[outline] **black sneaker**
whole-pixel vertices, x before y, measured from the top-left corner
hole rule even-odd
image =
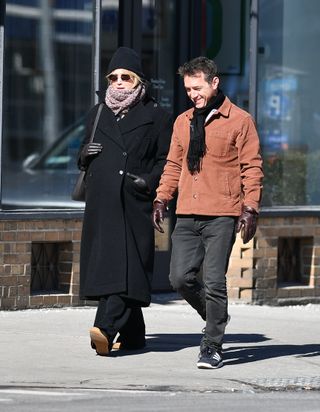
[[[214,348],[213,348],[206,346],[200,350],[199,358],[197,363],[197,367],[201,369],[214,369],[219,368],[223,366],[223,363],[221,353]]]

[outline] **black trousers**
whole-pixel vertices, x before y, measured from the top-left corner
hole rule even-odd
[[[170,267],[170,281],[172,285],[192,307],[196,309],[200,315],[206,322],[205,334],[202,341],[205,345],[221,349],[228,315],[228,303],[226,281],[226,274],[231,252],[235,239],[235,230],[236,218],[232,217],[190,216],[178,217],[172,236],[172,251]],[[203,277],[202,281],[197,276],[202,265]]]
[[[128,345],[134,345],[143,342],[145,338],[145,325],[141,307],[137,306],[129,300],[118,295],[111,295],[107,296],[103,296],[100,298],[95,318],[94,325],[106,332],[111,341],[112,341],[118,332],[119,332],[124,343]]]

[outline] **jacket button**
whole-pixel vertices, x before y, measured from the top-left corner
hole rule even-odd
[[[127,156],[127,152],[123,152],[123,155],[124,157]]]
[[[122,175],[124,174],[124,171],[123,170],[119,170],[119,174]]]
[[[197,197],[197,195],[195,194],[193,194],[193,198],[196,199]]]

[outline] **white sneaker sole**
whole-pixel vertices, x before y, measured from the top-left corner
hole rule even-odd
[[[217,369],[223,366],[223,362],[221,361],[218,365],[214,366],[209,364],[210,363],[201,362],[197,362],[197,367],[200,369]]]

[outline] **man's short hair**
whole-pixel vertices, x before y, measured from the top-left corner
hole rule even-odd
[[[203,72],[205,76],[205,80],[209,83],[211,83],[214,77],[218,76],[218,71],[216,63],[212,60],[203,56],[201,56],[188,61],[178,68],[178,73],[182,78],[185,76],[195,76],[198,72]]]

